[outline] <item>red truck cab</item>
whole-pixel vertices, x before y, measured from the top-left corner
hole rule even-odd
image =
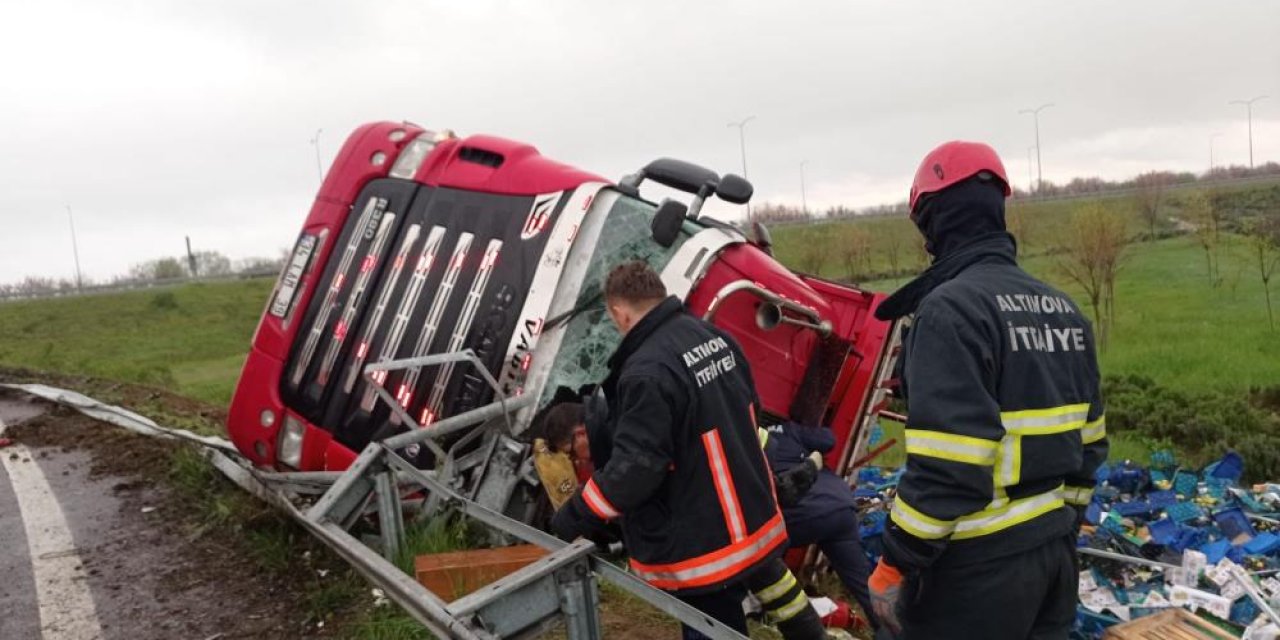
[[[853,457],[861,432],[882,403],[882,385],[893,355],[893,327],[871,315],[882,296],[791,271],[772,258],[767,246],[729,225],[697,215],[702,201],[715,195],[744,203],[751,189],[743,180],[672,160],[660,160],[618,183],[547,159],[529,145],[489,136],[458,137],[405,123],[381,122],[362,126],[348,138],[325,179],[264,312],[230,408],[227,427],[231,439],[246,456],[263,467],[315,470],[343,470],[369,442],[489,403],[496,393],[468,362],[404,369],[366,376],[362,367],[375,362],[470,349],[507,396],[536,393],[540,401],[516,414],[509,427],[516,437],[558,390],[602,381],[619,335],[605,315],[601,292],[606,271],[623,260],[644,259],[660,272],[670,293],[684,300],[690,312],[711,320],[735,336],[751,363],[764,411],[776,418],[829,425],[843,444],[827,459],[839,469]],[[690,203],[646,201],[638,191],[646,178],[690,193]],[[373,384],[385,388],[413,421],[410,425],[375,394]]]

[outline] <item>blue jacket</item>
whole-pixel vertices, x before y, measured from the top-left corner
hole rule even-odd
[[[765,452],[774,473],[780,474],[799,466],[812,452],[827,453],[835,446],[835,437],[829,428],[806,426],[789,422],[768,427],[769,436],[765,444]],[[795,506],[782,508],[785,521],[791,526],[796,523],[827,516],[835,510],[855,507],[853,491],[839,476],[824,467],[820,471],[814,484]]]

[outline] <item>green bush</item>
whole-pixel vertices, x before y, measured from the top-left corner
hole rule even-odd
[[[1250,403],[1248,397],[1215,392],[1189,392],[1162,387],[1144,376],[1130,375],[1121,377],[1109,376],[1104,382],[1108,431],[1171,442],[1188,463],[1202,464],[1216,459],[1228,450],[1235,450],[1245,459],[1245,480],[1255,481],[1280,479],[1280,416]]]

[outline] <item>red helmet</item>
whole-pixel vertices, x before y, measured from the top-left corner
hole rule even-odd
[[[916,206],[921,196],[939,191],[986,171],[998,177],[1006,197],[1010,195],[1011,191],[1004,166],[994,149],[983,143],[963,141],[951,141],[938,146],[925,157],[917,171],[909,195],[909,212],[914,220]]]

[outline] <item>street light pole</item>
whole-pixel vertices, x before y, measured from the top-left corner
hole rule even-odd
[[[1214,155],[1214,143],[1215,139],[1222,136],[1222,133],[1212,133],[1209,142],[1209,174],[1211,178],[1215,166]]]
[[[1037,147],[1032,146],[1027,148],[1028,168],[1028,195],[1031,195],[1035,190],[1035,185],[1033,173],[1033,162],[1032,153]]]
[[[1042,191],[1043,187],[1041,156],[1041,147],[1038,123],[1038,114],[1044,109],[1054,106],[1053,103],[1047,103],[1033,109],[1024,109],[1019,111],[1020,114],[1032,114],[1035,131],[1035,141],[1037,174],[1037,192]]]
[[[805,172],[804,170],[807,160],[800,163],[800,180],[802,203],[802,212],[807,219],[808,217],[807,201],[805,183]]]
[[[323,181],[323,172],[319,148],[318,144],[320,135],[322,133],[322,129],[317,129],[315,135],[310,141],[313,145],[315,149],[316,159],[318,177],[322,183]]]
[[[737,127],[739,131],[743,178],[748,179],[745,145],[745,125],[756,117],[753,115],[736,122],[731,122],[726,125],[729,127]],[[750,202],[746,203],[747,213],[747,218],[751,221],[751,211]]]
[[[1251,110],[1253,103],[1267,98],[1266,94],[1246,100],[1233,100],[1228,104],[1240,104],[1246,107],[1248,126],[1249,148],[1250,169],[1254,168],[1253,148],[1252,141]]]
[[[80,265],[78,255],[78,245],[75,231],[73,214],[70,205],[66,205],[68,216],[72,242],[73,248],[73,255],[75,264],[76,282],[77,290],[79,293],[82,289],[82,278]]]

